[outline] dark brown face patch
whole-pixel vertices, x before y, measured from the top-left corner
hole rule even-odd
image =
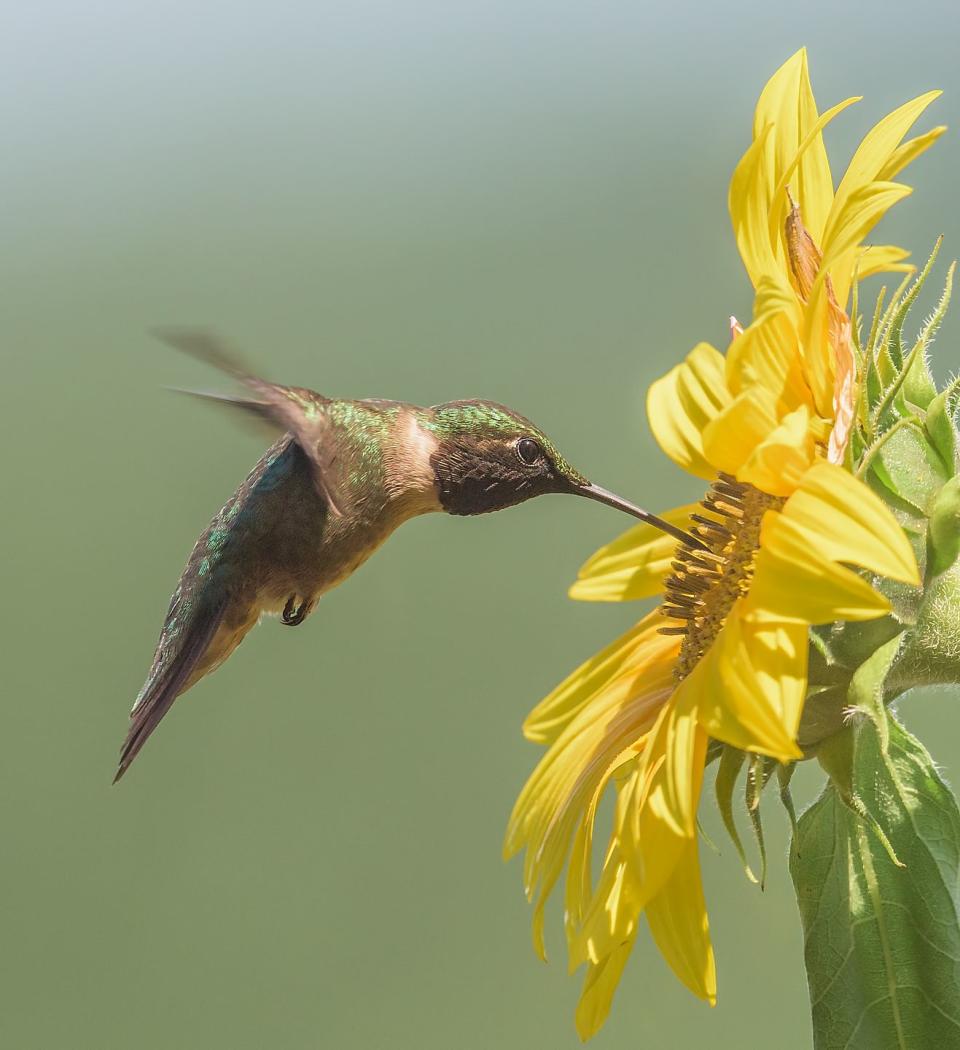
[[[569,491],[570,483],[557,471],[546,452],[530,465],[524,461],[517,452],[518,441],[525,440],[524,435],[504,436],[462,434],[447,438],[441,442],[431,461],[437,480],[439,501],[446,512],[457,515],[474,515],[506,508],[543,493]]]

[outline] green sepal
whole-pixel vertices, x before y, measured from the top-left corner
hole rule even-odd
[[[951,402],[956,393],[953,383],[936,396],[927,407],[924,424],[926,432],[932,444],[943,462],[952,472],[956,472],[957,458],[957,436],[952,416]]]
[[[858,740],[865,719],[871,723],[880,743],[882,753],[886,756],[889,739],[889,718],[886,707],[886,683],[899,655],[903,651],[906,634],[901,632],[878,646],[855,671],[850,679],[843,711],[847,722],[844,729],[824,741],[817,750],[818,760],[829,776],[840,801],[870,828],[895,865],[900,866],[896,853],[876,815],[864,802],[856,787],[856,768]]]
[[[927,576],[931,577],[944,572],[954,564],[960,552],[960,476],[953,476],[937,493],[930,508],[927,535]]]
[[[925,352],[920,352],[914,360],[905,377],[903,388],[903,395],[906,405],[926,408],[937,395],[937,388],[930,370],[928,357]]]
[[[937,389],[929,367],[927,351],[943,320],[949,305],[956,263],[954,262],[948,268],[944,289],[937,306],[927,321],[918,338],[916,348],[916,359],[906,375],[904,386],[904,393],[908,401],[923,408],[927,408],[937,396]],[[939,239],[933,253],[925,268],[924,276],[929,272],[940,245]],[[946,462],[953,466],[953,457],[946,457]]]
[[[883,384],[879,369],[874,365],[872,361],[868,361],[865,380],[866,386],[867,403],[870,409],[873,409],[880,401],[883,395]]]
[[[755,884],[759,881],[750,867],[743,844],[736,825],[733,809],[733,795],[740,772],[746,758],[745,752],[726,745],[722,751],[715,781],[715,792],[718,806],[724,825],[737,853],[748,879]]]
[[[903,351],[902,332],[906,317],[920,293],[931,271],[943,241],[942,234],[936,241],[933,249],[924,266],[906,293],[898,292],[892,301],[891,306],[895,306],[888,328],[886,341],[891,359],[898,370],[905,364]],[[914,363],[911,359],[908,363],[908,373]],[[917,351],[921,348],[917,346],[913,349]]]
[[[904,634],[900,633],[878,647],[869,658],[862,663],[853,674],[847,696],[849,710],[861,713],[873,722],[880,739],[882,749],[886,754],[889,732],[887,710],[885,704],[885,682],[904,644]]]
[[[745,802],[760,857],[760,869],[759,884],[762,890],[765,886],[767,867],[767,855],[760,808],[761,795],[777,764],[775,760],[765,756],[751,755],[745,786]]]
[[[777,771],[781,802],[786,810],[791,826],[792,833],[796,834],[798,825],[796,812],[790,787],[791,780],[796,769],[796,762],[785,764],[778,764]]]
[[[960,896],[960,810],[923,746],[891,717],[886,754],[874,721],[864,718],[848,733],[852,759],[849,789],[869,813],[877,814],[892,851],[904,866],[898,867],[877,837],[843,801],[835,781],[828,784],[818,801],[802,815],[791,846],[790,867],[801,915],[816,1050],[922,1050],[960,1046]]]
[[[849,674],[867,661],[874,652],[901,632],[904,628],[892,615],[865,621],[844,621],[812,628],[810,632],[811,643],[818,653],[815,658],[811,649],[809,680],[831,686],[843,683],[845,689],[849,681]],[[840,668],[846,669],[846,674],[841,673]]]

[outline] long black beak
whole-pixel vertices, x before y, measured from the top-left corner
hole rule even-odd
[[[707,549],[706,544],[689,533],[653,514],[648,512],[601,487],[591,484],[574,487],[574,492],[625,512],[655,527],[685,544],[696,549]]]

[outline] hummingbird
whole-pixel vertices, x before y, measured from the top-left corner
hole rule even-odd
[[[216,336],[197,330],[159,331],[160,339],[237,379],[245,395],[197,394],[255,416],[281,433],[198,539],[171,598],[146,682],[135,700],[114,783],[122,777],[177,697],[221,665],[264,614],[278,614],[283,626],[302,625],[323,594],[347,579],[404,521],[429,512],[476,515],[508,508],[548,492],[578,495],[617,508],[700,550],[697,538],[591,482],[573,468],[541,430],[517,412],[489,400],[459,400],[424,408],[398,400],[335,400],[305,388],[274,384],[254,375]]]

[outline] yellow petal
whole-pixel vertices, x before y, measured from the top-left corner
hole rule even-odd
[[[909,257],[910,252],[893,245],[870,245],[865,247],[859,252],[856,266],[856,278],[863,279],[882,272],[897,272],[907,273],[915,271],[916,267],[904,261]]]
[[[789,280],[786,270],[780,270],[773,273],[764,275],[756,285],[753,315],[757,319],[780,313],[786,314],[791,323],[796,325],[800,315],[796,294]]]
[[[578,821],[591,799],[605,784],[622,760],[623,751],[632,746],[639,746],[673,691],[673,660],[646,669],[639,674],[629,672],[606,684],[562,731],[535,769],[517,799],[508,824],[504,846],[505,858],[524,848],[524,883],[528,896],[544,900],[558,879]]]
[[[697,840],[693,838],[686,843],[671,878],[656,897],[647,904],[646,912],[652,934],[662,954],[677,976],[693,993],[714,1005],[716,1001],[716,973],[700,871]]]
[[[671,701],[663,707],[647,740],[640,766],[640,782],[637,788],[637,803],[629,818],[632,840],[639,849],[640,869],[644,879],[659,883],[652,873],[661,867],[660,850],[654,846],[654,838],[662,830],[679,837],[690,837],[695,834],[696,818],[706,747],[706,736],[697,725],[695,697],[678,689]]]
[[[823,252],[827,254],[826,244],[833,240],[833,230],[846,210],[851,196],[876,180],[886,181],[883,177],[897,155],[897,149],[907,131],[932,101],[940,95],[938,90],[921,96],[903,105],[885,117],[866,135],[855,153],[839,186],[820,241]]]
[[[877,174],[877,178],[882,181],[892,180],[907,166],[924,152],[946,132],[946,126],[937,126],[929,131],[913,138],[901,144],[890,156],[886,163]]]
[[[662,616],[655,610],[623,635],[577,668],[532,710],[523,724],[523,734],[529,741],[551,744],[579,712],[603,689],[627,672],[633,672],[638,679],[650,667],[672,662],[679,647],[679,639],[660,634],[658,628],[663,625]]]
[[[835,369],[834,350],[831,337],[833,332],[830,296],[830,287],[825,279],[817,279],[811,297],[804,309],[801,333],[802,357],[805,376],[810,389],[817,414],[826,419],[832,418],[835,386]]]
[[[747,482],[772,495],[789,496],[802,481],[815,458],[815,442],[810,426],[810,411],[805,405],[786,415],[775,429],[762,439],[735,473],[738,481]]]
[[[706,455],[719,471],[735,474],[760,442],[769,436],[778,426],[775,403],[771,394],[761,387],[749,387],[731,401],[729,405],[706,426],[703,435],[703,446]]]
[[[781,513],[767,512],[761,527],[761,546],[754,563],[755,574],[746,601],[745,616],[787,623],[823,624],[838,620],[857,620],[872,619],[883,615],[890,610],[889,602],[856,573],[832,560],[817,544],[821,532],[804,528]]]
[[[913,550],[906,535],[886,505],[867,485],[839,466],[821,461],[807,473],[801,487],[784,505],[783,516],[801,526],[814,540],[819,550],[835,561],[858,565],[874,573],[917,586],[920,580]]]
[[[624,967],[632,949],[635,938],[634,933],[599,963],[589,963],[575,1015],[575,1024],[580,1039],[586,1041],[598,1032],[608,1017],[614,995]]]
[[[738,163],[731,180],[728,197],[728,205],[738,249],[752,284],[756,287],[762,276],[778,269],[778,260],[769,237],[769,196],[773,182],[767,147],[774,126],[769,123],[755,132],[755,139]]]
[[[650,525],[640,524],[626,532],[613,542],[599,549],[580,569],[577,580],[568,591],[571,598],[588,601],[622,601],[643,598],[661,592],[663,581],[669,573],[678,540]],[[662,516],[669,523],[684,527],[689,525],[690,514],[698,511],[699,503],[666,511]]]
[[[808,230],[815,241],[821,236],[824,224],[833,200],[833,188],[828,161],[822,138],[822,130],[834,117],[854,103],[861,101],[862,96],[853,96],[836,105],[820,116],[800,145],[797,154],[781,174],[772,197],[772,206],[770,212],[770,234],[772,239],[778,236],[783,222],[785,207],[788,203],[786,192],[789,188],[804,214],[810,216]],[[809,173],[801,165],[809,152],[822,157],[822,169]],[[819,167],[821,162],[818,158],[814,164]],[[794,175],[799,167],[799,177]]]
[[[832,224],[822,246],[823,256],[822,270],[830,274],[833,283],[838,304],[845,304],[852,278],[850,264],[852,260],[848,259],[845,266],[838,265],[856,246],[860,244],[886,212],[896,203],[913,192],[910,187],[898,183],[877,181],[860,188],[851,193],[844,208]]]
[[[868,619],[885,614],[890,604],[863,579],[838,563],[849,563],[902,582],[919,584],[919,576],[913,552],[907,537],[883,502],[863,483],[837,465],[820,462],[807,473],[799,490],[787,501],[781,514],[767,514],[761,529],[761,549],[756,557],[754,579],[746,601],[751,615],[791,622],[823,623],[843,619]]]
[[[721,412],[730,399],[724,380],[724,358],[715,348],[702,342],[690,352],[683,363],[677,366],[650,387],[647,400],[648,419],[655,438],[665,453],[688,472],[710,480],[716,471],[703,454],[702,433],[708,422]]]
[[[749,387],[760,386],[772,396],[778,412],[790,411],[803,403],[812,403],[802,371],[799,352],[799,336],[794,320],[787,311],[776,310],[763,314],[757,313],[757,319],[732,342],[727,352],[726,367],[727,384],[732,393],[739,394]]]
[[[768,123],[773,124],[774,162],[769,190],[772,200],[774,189],[791,178],[809,228],[816,239],[821,231],[832,201],[833,188],[829,162],[819,129],[848,103],[835,107],[821,122],[809,79],[806,49],[801,49],[785,62],[764,88],[757,105],[754,121],[755,131]],[[774,207],[779,208],[781,201],[773,201]]]
[[[710,736],[745,751],[769,755],[783,762],[801,758],[796,737],[806,689],[807,625],[744,621],[741,614],[743,603],[738,603],[710,650],[678,689],[690,693],[697,709],[697,721]]]
[[[597,961],[635,929],[635,919],[638,909],[629,910],[630,886],[617,895],[622,906],[618,915],[610,919],[609,935],[611,939],[602,953],[596,940],[584,934],[585,920],[598,899],[608,901],[614,885],[623,886],[623,876],[617,869],[624,863],[616,834],[612,833],[600,879],[600,887],[595,896],[592,890],[592,852],[593,826],[601,792],[596,792],[584,813],[571,852],[566,882],[564,923],[567,937],[571,972],[588,960]],[[635,750],[629,749],[610,777],[617,785],[615,825],[620,822],[625,798],[624,789],[637,774],[641,758]]]
[[[635,873],[622,854],[614,837],[603,867],[595,894],[585,915],[582,928],[570,944],[570,967],[571,971],[584,962],[599,963],[635,933],[642,903],[637,894],[638,888]]]

